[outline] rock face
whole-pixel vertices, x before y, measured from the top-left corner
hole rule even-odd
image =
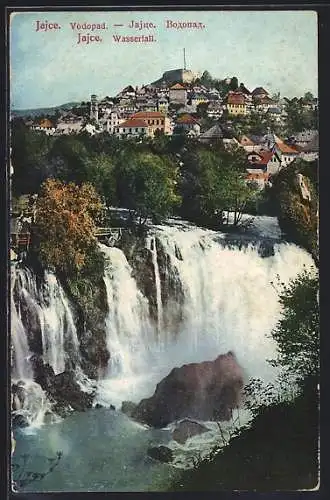
[[[172,433],[172,439],[179,443],[183,444],[190,438],[196,435],[200,435],[201,434],[209,431],[209,429],[203,425],[197,422],[187,419],[185,419],[180,422],[176,426]]]
[[[232,414],[232,410],[239,406],[243,385],[243,375],[242,370],[232,352],[217,357],[214,361],[209,361],[184,365],[179,368],[174,368],[157,386],[154,395],[140,402],[132,413],[132,418],[157,428],[163,427],[174,421],[187,417],[203,420],[229,420]]]
[[[54,411],[64,417],[68,412],[70,406],[73,410],[82,411],[92,407],[93,398],[93,394],[88,394],[81,390],[79,384],[75,381],[75,377],[73,371],[65,371],[62,373],[55,375],[54,370],[48,364],[44,364],[41,357],[34,355],[31,359],[34,372],[34,379],[43,389],[54,403]]]
[[[282,230],[290,240],[301,246],[311,253],[317,266],[319,259],[318,234],[318,182],[317,177],[318,167],[317,162],[305,162],[301,160],[295,160],[289,167],[281,170],[274,180],[273,187],[273,194],[277,201],[277,213],[279,224]]]

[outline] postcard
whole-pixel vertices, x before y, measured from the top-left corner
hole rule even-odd
[[[319,317],[318,172],[319,150],[318,121],[318,14],[311,10],[155,10],[91,9],[12,9],[9,16],[10,243],[11,449],[11,489],[19,493],[76,492],[273,491],[314,490],[319,488]]]

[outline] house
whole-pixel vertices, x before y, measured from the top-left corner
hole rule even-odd
[[[273,100],[268,97],[263,97],[259,98],[255,98],[254,103],[254,107],[257,112],[259,112],[266,113],[269,109],[270,108],[274,108],[275,106],[275,104]]]
[[[225,149],[229,150],[239,148],[241,147],[239,141],[234,137],[231,138],[223,138],[223,144],[225,148]]]
[[[313,111],[317,110],[318,104],[318,99],[313,97],[309,98],[301,97],[299,100],[301,104],[303,109],[307,111]]]
[[[172,131],[169,118],[164,113],[157,111],[140,111],[135,113],[130,117],[133,119],[139,119],[145,121],[150,128],[152,136],[157,131],[164,133],[166,135],[171,135]]]
[[[144,120],[137,118],[131,118],[126,120],[118,125],[114,130],[116,135],[122,138],[125,137],[133,137],[148,136],[152,136],[152,131],[148,124]]]
[[[259,151],[262,147],[263,146],[257,142],[259,141],[254,141],[251,137],[246,135],[242,135],[239,141],[241,146],[248,152]]]
[[[281,160],[277,153],[273,151],[265,150],[261,150],[258,152],[252,152],[247,155],[247,159],[252,169],[257,169],[272,175],[276,174],[280,171],[281,167]]]
[[[266,172],[265,172],[261,169],[247,169],[246,180],[247,183],[253,183],[257,185],[260,190],[264,190],[265,186],[269,184],[270,178],[270,174]]]
[[[226,107],[229,115],[237,116],[238,115],[246,115],[247,113],[246,103],[244,94],[237,92],[230,91],[227,96],[226,103]]]
[[[220,125],[216,124],[209,129],[207,131],[200,135],[199,140],[202,142],[208,143],[209,142],[218,140],[222,140],[224,136],[224,132]]]
[[[187,90],[182,84],[178,83],[169,88],[169,98],[170,104],[181,104],[185,105],[187,102]]]
[[[293,147],[288,145],[278,138],[276,138],[276,141],[273,147],[273,151],[277,153],[281,161],[281,167],[285,167],[289,165],[290,163],[296,159],[299,154],[299,152]]]
[[[206,112],[208,117],[218,119],[219,117],[220,119],[223,114],[224,108],[223,104],[219,101],[212,101],[214,102],[210,102],[207,108]]]
[[[252,93],[245,87],[244,83],[240,83],[240,85],[238,89],[238,91],[244,94],[247,99],[252,99]]]
[[[318,136],[318,131],[314,129],[309,129],[298,133],[291,137],[292,142],[295,146],[299,146],[303,148],[308,145],[311,141],[315,139],[316,136]]]
[[[104,123],[104,130],[111,134],[114,134],[116,130],[125,120],[119,113],[115,112],[111,112],[109,116],[107,118]]]
[[[301,153],[300,151],[299,157],[306,161],[313,161],[318,159],[319,155],[319,138],[318,131],[307,144],[303,147]]]
[[[38,122],[34,123],[31,127],[32,130],[42,131],[48,135],[52,135],[55,133],[56,129],[55,125],[52,121],[47,118],[43,118]]]
[[[266,112],[266,115],[271,119],[277,123],[282,123],[283,119],[282,114],[282,112],[278,107],[274,106],[269,106]]]
[[[257,87],[252,91],[251,95],[253,100],[258,99],[264,98],[269,96],[269,93],[262,87]]]
[[[65,135],[78,133],[82,130],[83,124],[83,118],[78,118],[73,120],[71,119],[63,119],[58,122],[57,125],[54,135]]]
[[[187,133],[189,133],[189,135],[193,135],[197,136],[200,135],[200,125],[196,119],[190,115],[188,114],[184,114],[180,116],[179,116],[176,121],[176,126],[181,129],[182,129]]]
[[[157,107],[157,111],[161,112],[165,114],[167,114],[169,105],[168,99],[164,96],[163,96],[158,99]]]
[[[196,107],[200,104],[209,102],[209,100],[204,93],[192,93],[190,97],[191,105],[196,106]]]

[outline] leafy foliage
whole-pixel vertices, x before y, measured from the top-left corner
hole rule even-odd
[[[256,186],[246,183],[245,174],[246,161],[244,155],[238,150],[227,151],[220,146],[216,150],[208,149],[197,149],[186,153],[183,158],[181,189],[183,193],[183,205],[182,209],[184,216],[195,219],[199,222],[205,222],[210,225],[220,226],[227,222],[223,218],[223,211],[234,212],[234,226],[239,223],[243,212],[248,202],[256,198],[258,193]]]
[[[289,373],[294,374],[298,381],[302,381],[308,377],[313,377],[318,375],[319,371],[319,313],[318,294],[319,284],[318,275],[314,272],[305,270],[297,276],[288,286],[284,286],[279,299],[283,309],[282,316],[272,334],[277,343],[278,349],[278,355],[277,359],[272,361],[273,365],[284,367]]]
[[[157,221],[163,217],[169,215],[175,206],[180,202],[180,198],[176,192],[177,170],[175,166],[167,159],[151,153],[143,152],[136,153],[128,152],[123,154],[118,163],[118,197],[122,205],[130,209],[134,215],[139,218],[139,223],[143,225],[149,217]]]
[[[60,272],[74,273],[82,269],[86,260],[86,255],[96,246],[95,234],[95,221],[101,210],[102,206],[99,197],[91,184],[82,184],[80,187],[72,183],[66,184],[57,180],[49,179],[43,184],[41,195],[37,200],[36,223],[36,232],[39,242],[39,248],[40,258],[43,264]]]
[[[316,129],[318,125],[318,120],[317,111],[313,109],[305,109],[303,105],[305,100],[306,101],[313,99],[313,95],[310,93],[306,93],[304,98],[300,98],[295,97],[291,99],[285,98],[286,103],[285,108],[287,115],[287,133],[292,134],[296,132],[300,132],[307,129]]]

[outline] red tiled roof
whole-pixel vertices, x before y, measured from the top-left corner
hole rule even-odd
[[[198,122],[195,118],[188,114],[184,114],[184,115],[180,117],[177,119],[177,123],[182,124],[191,124],[198,123]]]
[[[241,137],[240,143],[243,145],[253,145],[255,144],[251,138],[245,135]]]
[[[160,112],[156,111],[151,111],[147,112],[142,111],[135,113],[130,117],[134,119],[137,118],[145,119],[152,118],[164,118],[164,114]]]
[[[50,120],[48,119],[43,119],[39,122],[39,126],[45,128],[53,128],[54,126]]]
[[[230,104],[236,105],[239,104],[245,104],[245,98],[243,94],[239,93],[229,93],[227,99],[227,103]]]
[[[276,141],[276,145],[278,148],[282,153],[293,154],[298,154],[298,151],[292,147],[286,144],[282,141]]]
[[[249,160],[251,163],[259,165],[267,165],[269,161],[270,161],[274,154],[272,151],[261,151],[258,153],[251,153],[251,156],[258,156],[258,160]]]
[[[143,127],[147,128],[148,126],[148,125],[144,120],[140,119],[132,118],[132,117],[120,124],[119,123],[119,127],[139,127]]]
[[[170,90],[185,90],[185,87],[179,83],[176,84],[171,87],[170,86]]]

